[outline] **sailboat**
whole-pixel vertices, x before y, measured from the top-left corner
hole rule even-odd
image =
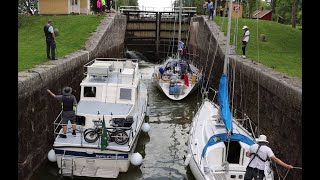
[[[49,161],[56,161],[59,169],[59,173],[63,176],[79,176],[109,178],[117,178],[120,172],[127,172],[130,164],[139,165],[142,163],[142,157],[138,152],[134,153],[141,130],[148,133],[150,126],[144,121],[147,114],[147,108],[148,94],[146,85],[141,80],[141,75],[138,64],[137,59],[101,58],[97,58],[84,65],[85,77],[80,84],[81,87],[80,98],[76,111],[77,123],[77,131],[76,135],[71,135],[71,132],[67,132],[67,138],[63,138],[58,135],[62,134],[61,112],[54,122],[54,130],[55,139],[53,145],[53,149],[49,151],[48,155]],[[71,123],[66,126],[71,129]]]
[[[179,13],[179,23],[178,46],[178,50],[175,55],[171,57],[167,57],[164,63],[159,65],[155,66],[153,75],[152,76],[153,83],[169,98],[172,100],[182,100],[197,89],[200,83],[202,75],[200,70],[191,63],[187,58],[186,53],[186,49],[184,44],[181,40],[181,29],[182,7],[182,0],[180,0]]]
[[[189,165],[190,169],[197,180],[225,180],[244,179],[246,168],[251,159],[245,155],[251,144],[256,143],[255,135],[253,129],[245,128],[244,123],[252,125],[249,117],[244,114],[240,117],[237,117],[231,113],[229,105],[228,90],[228,79],[227,70],[229,58],[230,29],[231,27],[231,9],[233,8],[229,8],[226,51],[225,55],[223,73],[221,77],[218,92],[218,103],[213,102],[216,96],[215,92],[212,101],[206,95],[193,118],[189,134],[188,147],[188,154],[185,160],[185,165]],[[265,176],[264,180],[273,180],[273,172],[269,161],[266,161]],[[232,6],[232,1],[230,0],[230,7]]]

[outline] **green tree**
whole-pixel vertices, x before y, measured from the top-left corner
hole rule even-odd
[[[279,14],[283,19],[283,23],[288,24],[292,24],[293,27],[295,27],[295,24],[293,23],[297,23],[297,22],[301,24],[302,20],[302,0],[277,0],[277,7],[275,7],[278,16]]]
[[[298,11],[298,0],[292,0],[292,10],[291,23],[293,28],[296,28],[297,19]]]

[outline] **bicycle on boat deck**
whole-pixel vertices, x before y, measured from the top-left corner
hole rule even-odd
[[[116,142],[116,143],[121,145],[125,144],[129,141],[129,137],[127,133],[126,133],[124,129],[112,128],[106,128],[107,135],[110,142]],[[97,141],[100,137],[102,133],[102,122],[99,120],[93,120],[94,126],[94,128],[89,128],[84,131],[84,137],[85,141],[89,143],[93,143]],[[111,129],[113,130],[110,130]]]

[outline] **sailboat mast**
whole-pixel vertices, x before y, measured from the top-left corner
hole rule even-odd
[[[178,42],[181,41],[181,22],[182,8],[182,0],[180,0],[179,11],[179,31],[178,38]]]
[[[232,4],[232,0],[229,0],[229,4],[228,19],[227,34],[226,50],[224,62],[224,66],[223,73],[226,74],[227,74],[227,67],[229,60],[229,55],[230,49],[229,51],[230,47],[229,48],[230,40],[230,36],[231,24],[231,20]]]
[[[180,0],[179,3],[179,26],[178,41],[178,45],[181,40],[181,23],[182,9],[182,0]],[[179,50],[177,54],[178,59],[180,59],[180,55]]]

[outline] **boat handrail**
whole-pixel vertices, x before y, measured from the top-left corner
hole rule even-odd
[[[60,133],[61,135],[60,130],[61,128],[58,127],[62,127],[64,125],[69,125],[67,124],[62,123],[62,114],[63,110],[62,109],[54,121],[54,140]],[[81,140],[83,136],[82,126],[80,128]],[[81,141],[81,147],[82,145],[82,139]]]
[[[96,58],[86,63],[83,67],[83,71],[84,77],[88,76],[89,75],[93,77],[97,77],[99,78],[101,77],[108,78],[109,74],[115,70],[113,66],[115,65],[113,64],[107,64],[104,66],[92,66],[96,61],[99,62],[104,62],[102,61],[111,62],[123,62],[130,61],[133,63],[138,63],[138,59],[115,58],[114,58]],[[121,74],[121,71],[123,71],[123,73],[126,68],[128,68],[125,63],[123,67],[123,68],[118,69],[122,77],[120,82],[117,82],[117,84],[120,83],[120,84],[127,83],[135,83],[136,73],[137,73],[136,69],[138,68],[138,65],[134,65],[136,66],[129,67],[129,69],[133,68],[133,75],[127,74]],[[90,74],[89,71],[89,67],[92,68]],[[131,75],[128,77],[124,77],[128,75]],[[131,70],[127,71],[130,72],[130,71]],[[123,80],[124,82],[121,81]]]
[[[58,135],[60,130],[59,128],[58,130],[59,126],[65,125],[61,123],[62,121],[62,116],[61,118],[62,114],[62,110],[63,111],[62,109],[54,121],[54,137],[55,139],[57,134]]]
[[[244,113],[241,111],[237,109],[232,108],[233,114],[234,119],[236,123],[240,124],[242,125],[238,127],[240,127],[248,133],[254,138],[258,138],[256,136],[257,131],[257,127],[258,127],[249,117],[246,113]],[[236,118],[240,116],[242,117],[238,118]]]
[[[69,125],[67,124],[63,124],[62,121],[62,117],[61,119],[62,113],[62,109],[59,114],[54,121],[54,140],[60,133],[61,135],[60,130],[61,128],[58,127],[62,127],[64,125]],[[109,126],[105,128],[110,131],[114,129],[119,130],[121,129],[126,130],[130,130],[128,138],[129,138],[128,142],[128,146],[130,146],[131,141],[133,140],[132,135],[131,137],[133,131],[132,126],[128,127],[117,127]],[[84,129],[83,131],[83,126],[80,125],[80,130],[81,141],[80,145],[82,148],[83,144],[83,135]],[[102,122],[101,122],[98,120],[93,120],[94,124],[100,128],[101,125],[102,127]],[[97,147],[100,148],[100,143],[99,144],[98,142]],[[100,135],[99,140],[100,142],[101,137]],[[88,129],[87,127],[86,129]]]

